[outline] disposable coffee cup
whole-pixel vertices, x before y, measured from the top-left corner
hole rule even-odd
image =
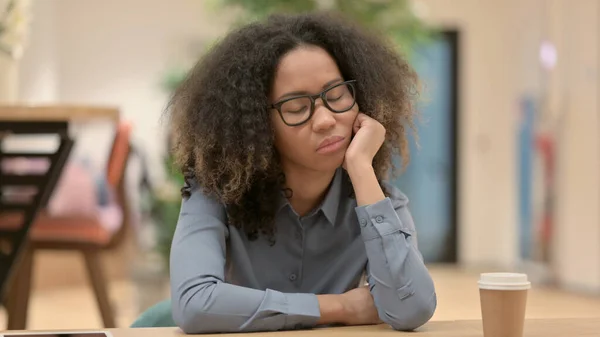
[[[522,337],[523,333],[526,307],[528,290],[532,287],[526,274],[510,273],[485,273],[480,275],[479,285],[484,337]]]

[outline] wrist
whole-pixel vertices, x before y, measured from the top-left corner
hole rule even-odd
[[[348,173],[351,177],[354,176],[360,176],[371,172],[375,172],[371,161],[363,159],[357,159],[355,160],[348,160],[346,164],[346,169]]]
[[[320,311],[321,316],[316,325],[333,324],[337,324],[344,323],[345,315],[345,307],[343,303],[343,295],[317,295]]]
[[[358,206],[371,205],[386,198],[379,184],[379,182],[372,164],[364,161],[357,161],[355,162],[348,162],[346,168],[347,171],[353,186]]]

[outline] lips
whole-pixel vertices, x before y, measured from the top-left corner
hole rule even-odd
[[[337,151],[343,144],[344,139],[345,141],[345,137],[339,136],[332,136],[327,138],[322,141],[317,149],[317,152],[322,153],[329,153]]]

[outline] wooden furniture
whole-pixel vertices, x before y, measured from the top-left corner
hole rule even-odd
[[[88,122],[101,119],[117,122],[119,114],[117,109],[110,108],[63,106],[33,107],[19,106],[0,106],[0,143],[7,134],[57,134],[60,138],[60,145],[55,154],[40,153],[36,151],[16,153],[7,153],[0,150],[0,161],[4,159],[14,159],[49,158],[50,166],[46,173],[40,176],[18,174],[4,175],[0,174],[0,186],[21,187],[35,185],[38,193],[27,203],[14,203],[3,198],[0,190],[0,244],[11,247],[10,254],[0,259],[1,282],[10,279],[8,289],[5,293],[8,316],[8,329],[26,329],[26,324],[32,273],[34,251],[41,249],[53,249],[79,251],[83,254],[102,317],[106,327],[115,327],[114,315],[110,307],[106,286],[98,255],[99,250],[110,248],[117,244],[125,233],[125,224],[115,233],[110,233],[101,226],[96,219],[78,218],[55,218],[40,210],[46,205],[74,143],[69,134],[69,124],[73,122]],[[129,125],[121,124],[117,129],[107,168],[107,181],[115,190],[125,219],[127,219],[127,210],[123,190],[123,177],[129,152],[129,140],[131,129]]]
[[[244,336],[261,337],[298,337],[305,336],[338,337],[366,336],[370,337],[387,336],[448,337],[483,337],[482,324],[480,320],[471,320],[469,321],[436,321],[428,323],[414,332],[401,332],[392,330],[389,326],[384,325],[328,328],[290,331],[241,334],[225,334],[203,335],[201,336],[238,337]],[[600,335],[600,317],[595,318],[534,319],[526,320],[524,336],[529,337],[583,337]],[[134,329],[109,329],[114,337],[178,337],[184,335],[178,328],[138,328]]]
[[[12,105],[6,106],[0,105],[0,121],[7,122],[36,122],[40,123],[61,122],[88,122],[98,120],[107,120],[117,124],[120,118],[120,114],[118,108],[108,107],[78,106],[70,105],[35,106],[17,105]]]
[[[0,259],[0,285],[1,295],[6,295],[9,284],[14,284],[13,290],[20,293],[21,283],[16,279],[29,280],[31,276],[26,274],[16,277],[16,271],[21,263],[28,264],[31,257],[26,248],[30,229],[41,207],[46,204],[59,177],[73,145],[73,141],[68,134],[68,126],[66,122],[57,122],[41,123],[29,121],[7,121],[0,119],[0,207],[0,244],[1,248]],[[4,140],[8,134],[28,135],[43,134],[51,134],[59,137],[59,145],[56,150],[48,152],[41,152],[34,149],[15,152],[7,152],[4,148]],[[21,159],[30,160],[42,160],[49,166],[43,171],[26,173],[20,172],[16,173],[4,169],[7,161]],[[21,311],[21,307],[29,300],[13,297],[12,301],[4,296],[6,307],[13,311]],[[20,196],[10,195],[11,190],[15,190],[31,189],[29,195]],[[9,327],[25,328],[21,325],[15,325],[13,321],[9,319]]]

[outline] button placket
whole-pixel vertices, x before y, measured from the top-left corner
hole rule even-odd
[[[304,231],[306,227],[306,224],[303,218],[297,217],[297,225],[295,231],[294,229],[293,237],[299,246],[301,252],[302,257],[304,248],[303,241]],[[299,262],[299,269],[295,269],[294,268],[295,272],[291,272],[288,276],[289,281],[294,283],[298,281],[300,277],[300,275],[302,268],[303,261],[302,258]]]

